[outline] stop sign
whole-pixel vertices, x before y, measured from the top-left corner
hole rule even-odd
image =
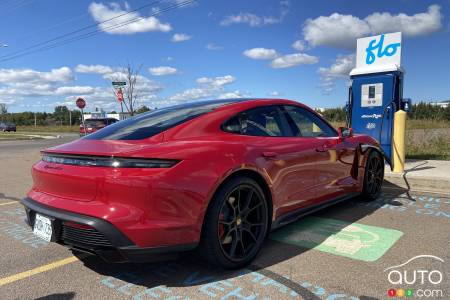
[[[117,91],[117,100],[120,102],[124,101],[123,100],[123,92],[121,88],[120,87]]]
[[[83,98],[79,98],[76,100],[76,104],[78,108],[82,109],[86,106],[86,102],[85,101]]]

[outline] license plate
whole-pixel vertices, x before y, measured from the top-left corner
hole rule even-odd
[[[33,231],[34,234],[39,237],[48,242],[50,242],[52,237],[52,227],[51,220],[48,218],[39,214],[36,214],[34,226]]]

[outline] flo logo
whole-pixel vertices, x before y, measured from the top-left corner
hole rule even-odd
[[[369,65],[373,64],[375,62],[376,58],[381,58],[385,56],[389,56],[388,57],[392,56],[396,54],[397,50],[401,45],[401,43],[394,43],[387,45],[384,49],[383,46],[385,37],[384,33],[383,35],[381,35],[379,40],[378,42],[376,38],[370,41],[368,46],[366,49],[366,64]]]
[[[443,266],[444,260],[436,256],[430,255],[418,255],[399,265],[389,267],[384,270],[387,275],[388,282],[395,288],[388,289],[387,295],[391,297],[411,297],[415,296],[420,298],[424,297],[428,298],[433,297],[444,297],[444,291],[439,286],[444,280],[444,274],[441,270]]]

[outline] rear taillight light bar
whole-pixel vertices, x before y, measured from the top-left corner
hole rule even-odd
[[[100,167],[125,168],[170,168],[177,164],[180,160],[166,159],[136,158],[130,158],[107,156],[76,155],[68,154],[50,153],[42,152],[42,160],[46,162],[52,163],[81,166]]]

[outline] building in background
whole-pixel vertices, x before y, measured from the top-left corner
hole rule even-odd
[[[446,101],[434,102],[430,102],[430,104],[434,106],[438,106],[442,108],[446,108],[449,107],[450,103],[450,100],[444,100]]]
[[[113,119],[122,120],[126,119],[131,116],[130,115],[129,113],[107,113],[103,111],[99,111],[101,112],[84,113],[83,115],[85,120],[92,119],[115,118]]]

